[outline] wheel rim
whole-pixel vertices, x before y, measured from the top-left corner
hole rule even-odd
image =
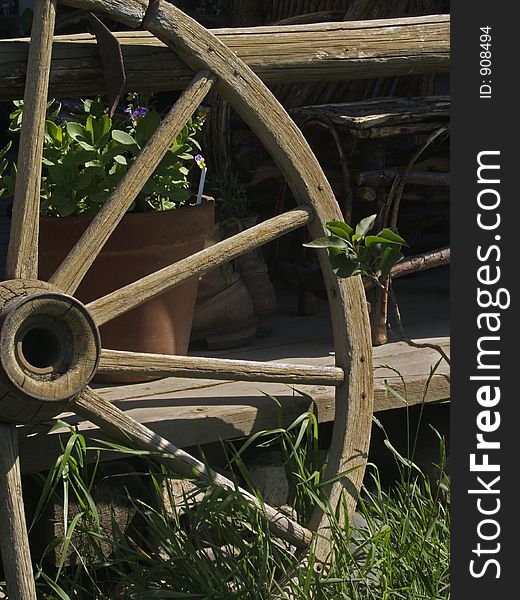
[[[58,371],[73,372],[72,362],[64,357],[70,352],[65,341],[67,334],[41,323],[42,306],[53,302],[73,307],[65,328],[69,332],[81,331],[87,346],[85,368],[64,393],[48,392],[57,399],[54,404],[33,389],[22,389],[10,366],[0,371],[0,381],[16,401],[30,406],[31,414],[22,416],[0,404],[0,420],[12,423],[33,422],[59,413],[66,405],[116,436],[118,428],[133,434],[135,443],[148,447],[161,448],[181,458],[179,463],[199,469],[189,456],[103,402],[87,385],[96,370],[100,354],[97,330],[99,300],[85,307],[66,294],[74,292],[78,282],[73,275],[74,261],[64,264],[47,284],[33,281],[37,254],[39,196],[26,191],[15,199],[14,232],[10,245],[10,272],[16,281],[0,284],[0,298],[7,298],[0,312],[5,327],[2,331],[2,354],[15,358],[16,366],[38,380]],[[66,0],[66,4],[90,10],[101,10],[116,20],[136,26],[141,24],[174,49],[188,65],[200,71],[176,107],[169,130],[164,126],[163,136],[170,135],[179,120],[179,110],[193,108],[215,83],[217,88],[257,135],[281,169],[299,204],[312,210],[300,211],[298,222],[291,229],[306,223],[314,237],[326,234],[325,223],[342,217],[329,184],[303,136],[281,106],[253,72],[209,32],[172,5],[159,1],[150,4],[137,0],[122,4],[116,0]],[[319,258],[329,299],[334,335],[336,367],[344,372],[344,379],[336,381],[336,415],[326,477],[328,481],[340,473],[346,474],[327,486],[325,492],[334,506],[345,491],[348,515],[354,511],[368,452],[373,403],[370,331],[363,286],[359,277],[339,281],[332,272],[326,252],[319,252]],[[126,203],[133,190],[130,182],[110,206],[115,208],[111,226],[102,226],[95,220],[90,234],[99,232],[102,246],[126,211]],[[10,593],[16,598],[17,588],[25,600],[35,598],[34,583],[25,585],[27,566],[15,565],[3,546],[3,559],[17,571],[10,578]],[[321,534],[315,543],[318,557],[325,559],[330,551],[327,540],[328,519],[318,506],[308,527]],[[36,55],[44,48],[53,27],[55,2],[42,0],[37,8],[43,24],[38,37]],[[266,518],[280,535],[293,535],[304,547],[310,541],[304,530],[286,518],[282,526],[272,525],[281,515],[275,511]],[[0,473],[5,481],[19,482],[18,452],[13,443],[13,426],[6,429],[2,426],[6,443],[15,457],[14,464]],[[30,347],[42,339],[53,349],[54,357],[42,362]],[[19,522],[11,534],[22,542],[22,551],[28,554],[27,533]],[[42,90],[26,86],[26,95],[39,98],[39,116],[44,118]],[[164,281],[159,281],[154,291],[145,290],[141,303],[166,290]],[[30,246],[23,239],[20,214],[28,214]],[[201,471],[201,475],[224,487],[226,483],[215,473]],[[26,173],[39,175],[34,155],[27,163]],[[36,119],[24,128],[29,134],[42,129]],[[29,324],[24,330],[13,325],[22,313]],[[266,231],[265,240],[269,241],[268,230],[281,220],[275,217],[270,224],[256,231]],[[24,506],[19,489],[13,495],[11,504]],[[78,243],[78,257],[83,260],[86,254],[84,244]],[[114,307],[117,301],[109,298],[108,305]],[[48,72],[39,76],[48,82]],[[8,512],[11,517],[17,512],[11,507]],[[245,500],[254,503],[244,490]],[[11,520],[1,526],[9,529]],[[31,62],[30,53],[28,72],[29,81]],[[290,222],[283,231],[291,231]]]

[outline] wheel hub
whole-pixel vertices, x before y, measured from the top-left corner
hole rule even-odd
[[[98,329],[84,305],[74,298],[57,292],[44,282],[30,282],[12,281],[0,283],[0,421],[27,423],[50,418],[63,410],[70,399],[80,393],[94,376],[98,364],[100,352],[100,341]]]

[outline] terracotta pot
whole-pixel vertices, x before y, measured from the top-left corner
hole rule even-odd
[[[203,204],[160,213],[134,213],[126,215],[113,233],[83,280],[75,296],[84,303],[90,302],[203,249],[206,239],[211,236],[214,225],[214,202],[204,202]],[[195,277],[183,284],[107,323],[100,328],[103,348],[141,352],[184,355],[188,347],[199,278]],[[40,220],[40,279],[47,280],[63,260],[90,223],[90,219],[80,218],[53,218],[47,217]],[[116,380],[121,381],[138,381],[132,377]],[[99,381],[115,381],[104,376]]]

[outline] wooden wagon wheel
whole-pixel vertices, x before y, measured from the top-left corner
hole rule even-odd
[[[41,0],[36,4],[26,80],[25,104],[7,269],[8,280],[0,284],[0,495],[1,551],[11,599],[36,599],[23,510],[16,425],[42,421],[69,409],[116,437],[123,435],[139,448],[169,454],[167,460],[180,475],[197,475],[225,489],[236,489],[233,483],[126,415],[88,386],[96,371],[113,374],[133,372],[146,374],[329,385],[336,388],[336,414],[327,477],[348,471],[348,475],[328,486],[326,493],[333,506],[345,490],[349,513],[354,510],[367,456],[372,416],[372,367],[369,328],[363,287],[360,278],[338,280],[331,271],[326,253],[319,254],[333,321],[336,367],[320,367],[153,355],[102,350],[97,327],[183,282],[306,224],[315,238],[326,234],[325,222],[342,217],[329,184],[303,136],[274,97],[248,67],[210,33],[178,9],[162,0],[67,0],[63,3],[87,10],[100,11],[127,25],[145,27],[172,48],[197,73],[89,228],[48,282],[38,281],[38,255],[39,188],[44,125],[56,0]],[[84,275],[171,143],[213,85],[232,105],[261,140],[286,177],[299,206],[84,306],[73,297]],[[240,489],[246,502],[257,507],[275,534],[301,549],[307,548],[315,537],[319,557],[327,557],[327,516],[317,507],[306,529],[273,508],[261,506],[252,494]]]

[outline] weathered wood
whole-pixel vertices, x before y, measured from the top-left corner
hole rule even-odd
[[[237,486],[230,480],[218,473],[207,468],[205,464],[129,417],[91,389],[87,388],[82,395],[73,401],[76,412],[97,425],[110,435],[125,441],[129,439],[140,448],[159,453],[159,458],[170,464],[181,476],[196,477],[229,491],[236,491],[240,493],[245,502],[257,509],[267,519],[270,529],[281,538],[288,541],[299,549],[307,549],[312,541],[312,533],[273,508],[258,501],[255,496]]]
[[[174,48],[185,62],[193,68],[207,67],[219,77],[217,87],[225,99],[231,104],[261,141],[281,170],[298,203],[313,206],[317,217],[309,224],[310,235],[321,238],[326,232],[326,223],[341,218],[341,213],[331,188],[317,160],[298,127],[291,120],[281,105],[255,74],[227,47],[203,28],[172,5],[161,1],[151,4],[143,26]],[[372,354],[364,289],[360,280],[353,278],[339,280],[333,272],[326,252],[320,250],[318,254],[330,303],[335,345],[336,365],[345,370],[345,383],[336,388],[336,417],[325,478],[330,483],[322,490],[334,508],[344,495],[344,506],[351,515],[355,510],[358,492],[362,484],[368,453],[373,405],[373,378],[370,366]],[[320,506],[316,506],[310,522],[310,529],[324,534],[318,538],[316,551],[319,558],[325,561],[330,553],[328,533],[328,517]],[[337,473],[349,473],[344,478],[336,479]]]
[[[406,131],[414,132],[419,128],[438,128],[440,122],[445,122],[449,120],[450,112],[450,98],[445,96],[434,96],[430,97],[402,98],[379,98],[364,101],[310,106],[291,110],[290,114],[298,122],[304,122],[310,119],[327,120],[336,125],[348,129],[352,135],[386,137],[392,132]]]
[[[24,108],[17,165],[17,172],[11,228],[6,267],[6,277],[10,279],[19,278],[36,279],[38,274],[38,244],[41,170],[49,75],[51,60],[53,35],[57,0],[39,0],[35,5],[34,23],[27,65],[26,84],[24,95]]]
[[[270,219],[260,224],[248,229],[233,237],[224,240],[189,257],[154,273],[88,304],[87,308],[98,325],[102,324],[163,293],[196,275],[201,276],[205,273],[245,253],[309,223],[314,219],[315,214],[313,209],[309,207],[301,207]]]
[[[18,433],[15,426],[0,424],[0,546],[3,566],[11,600],[36,600],[36,592],[31,561],[31,555],[28,541],[24,510],[18,449]]]
[[[440,249],[409,257],[404,260],[392,268],[391,272],[391,277],[396,278],[423,271],[429,269],[449,264],[451,258],[450,247]]]
[[[103,350],[98,370],[100,374],[134,374],[150,375],[156,377],[189,377],[197,379],[233,380],[240,381],[273,382],[307,385],[326,385],[335,386],[344,382],[344,373],[340,368],[265,362],[230,360],[203,357],[158,355],[111,350]]]
[[[0,354],[2,359],[0,365],[0,421],[16,424],[34,423],[50,419],[66,409],[70,396],[79,393],[91,379],[96,369],[100,348],[99,332],[82,305],[73,298],[56,294],[56,290],[45,282],[25,280],[11,280],[0,284]]]
[[[386,169],[377,171],[367,171],[359,172],[356,176],[356,184],[362,186],[369,186],[381,184],[391,185],[396,177],[400,176],[404,173],[404,168],[400,169]],[[422,171],[414,171],[410,172],[407,178],[407,183],[413,185],[443,187],[450,187],[450,173],[445,173]]]
[[[290,26],[225,29],[214,30],[213,33],[269,84],[308,81],[336,81],[448,71],[450,62],[450,21],[447,15],[412,18]],[[184,89],[193,76],[193,71],[161,42],[146,31],[120,32],[115,34],[121,45],[127,76],[126,90],[147,92]],[[105,82],[94,37],[88,34],[56,36],[54,41],[53,58],[50,79],[50,96],[55,97],[103,94]],[[28,39],[0,40],[0,101],[13,100],[23,96],[28,46]]]
[[[172,5],[159,0],[148,7],[143,25],[176,49],[181,58],[194,69],[207,68],[219,77],[218,88],[226,100],[232,105],[261,140],[284,174],[298,203],[311,207],[292,211],[293,216],[300,214],[300,223],[308,223],[313,236],[324,235],[326,222],[341,217],[330,186],[303,136],[274,97],[236,55],[203,28]],[[335,396],[336,417],[326,477],[330,482],[324,492],[334,507],[345,493],[347,512],[353,512],[363,477],[368,451],[372,410],[371,350],[363,287],[358,277],[339,282],[333,273],[325,252],[320,252],[319,256],[330,301],[335,344],[335,363],[345,374],[345,382],[338,386]],[[194,469],[226,488],[235,489],[232,483],[209,471],[204,466],[134,421],[89,389],[81,396],[71,401],[78,413],[117,435],[121,429],[132,436],[135,442],[149,449],[174,451],[177,466],[183,466],[186,474]],[[306,547],[312,538],[310,533],[272,509],[261,507],[255,498],[241,491],[251,504],[266,511],[268,519],[276,533],[299,547]],[[117,298],[127,305],[117,307],[113,297],[108,302],[112,310],[126,311],[132,302],[140,302],[168,288],[170,283],[163,280],[171,271],[161,271],[133,286],[133,297],[137,287],[141,292],[135,300],[125,287]],[[311,520],[311,528],[324,535],[318,542],[317,553],[324,560],[330,551],[326,537],[329,520],[318,505]],[[120,17],[121,2],[104,0],[103,5],[114,18]],[[254,233],[263,232],[266,240],[282,233],[259,229]],[[73,5],[90,7],[94,2],[77,0]],[[286,215],[269,221],[271,226],[279,219],[283,223]],[[284,224],[287,232],[299,224]],[[261,240],[252,240],[250,247],[261,244]],[[347,476],[336,479],[337,474],[346,472]],[[228,260],[233,257],[228,255],[218,260]],[[201,265],[201,272],[208,267]]]
[[[77,1],[71,0],[60,0],[61,4],[73,6],[80,8],[86,11],[109,13],[116,20],[132,27],[136,27],[140,26],[144,18],[149,4],[149,0],[81,0]]]
[[[301,414],[314,408],[320,423],[333,423],[335,415],[334,389],[326,386],[297,386],[304,396],[294,393],[288,385],[274,383],[228,382],[212,380],[166,378],[162,380],[147,383],[97,389],[98,393],[136,420],[167,439],[173,439],[179,447],[184,448],[252,435],[261,431],[290,426]],[[431,369],[441,356],[431,348],[415,349],[403,342],[390,342],[374,349],[374,410],[378,412],[449,400],[450,396],[450,366],[443,361],[430,381],[426,398],[424,393]],[[260,356],[264,361],[279,361],[282,356],[292,356],[291,361],[316,366],[334,366],[333,344],[323,333],[330,334],[324,315],[312,317],[292,317],[279,322],[276,332],[266,341],[269,347],[263,347],[261,339],[251,348],[225,352],[224,356],[238,356],[246,361]],[[32,435],[21,442],[22,472],[41,471],[52,467],[61,444],[67,442],[69,430],[64,428],[49,435]],[[90,444],[102,435],[98,428],[72,415],[63,415],[62,419],[77,426]],[[450,349],[449,337],[420,337],[419,341],[438,345],[447,353]],[[101,454],[101,460],[110,460],[116,456],[107,450]],[[391,392],[390,387],[406,400],[406,404]],[[271,399],[276,397],[280,407]],[[44,431],[43,423],[38,429]]]
[[[100,210],[90,225],[49,281],[52,285],[66,293],[74,294],[86,273],[133,201],[157,167],[175,138],[180,132],[208,93],[215,81],[215,77],[207,71],[202,71],[195,76],[190,85],[171,109],[109,198]]]

